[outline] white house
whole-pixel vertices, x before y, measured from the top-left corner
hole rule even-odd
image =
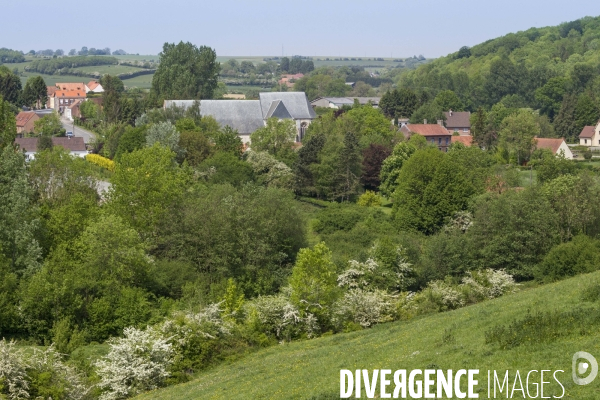
[[[373,107],[377,108],[379,104],[381,97],[319,97],[311,102],[312,107],[321,107],[338,109],[346,105],[349,106],[353,106],[355,99],[362,105],[366,105],[370,102]]]
[[[535,140],[537,149],[547,149],[557,156],[558,156],[562,153],[566,159],[572,160],[574,158],[572,152],[568,146],[563,138],[555,139],[557,138],[537,138],[536,136]]]
[[[83,158],[88,154],[83,137],[52,137],[52,142],[53,146],[59,146],[69,151],[70,155]],[[14,141],[25,154],[27,160],[33,160],[38,150],[38,137],[33,137],[29,138],[18,138]]]
[[[600,120],[596,126],[585,126],[579,136],[580,141],[580,145],[585,146],[600,146]]]

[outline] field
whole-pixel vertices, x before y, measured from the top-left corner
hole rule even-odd
[[[316,67],[325,66],[361,66],[370,71],[380,71],[384,69],[404,66],[404,63],[394,62],[392,58],[384,58],[383,61],[374,61],[373,57],[370,61],[367,57],[359,58],[354,56],[355,60],[350,60],[350,57],[330,56],[318,56],[312,58]],[[11,69],[17,68],[21,74],[21,79],[23,86],[30,76],[42,75],[47,85],[53,85],[57,82],[86,82],[93,78],[68,75],[45,75],[32,72],[24,72],[24,68],[29,62],[22,63],[6,64],[7,67]],[[118,74],[137,71],[142,69],[134,67],[122,65],[105,65],[99,66],[80,67],[76,69],[87,73],[112,74]],[[126,87],[137,87],[143,89],[150,89],[153,75],[143,75],[133,78],[124,80]],[[264,63],[263,58],[270,58],[273,56],[257,56],[253,57],[245,56],[218,56],[217,61],[223,63],[230,59],[235,59],[239,62],[245,61],[249,61],[255,64]],[[122,56],[113,56],[119,60],[125,62],[147,61],[158,62],[159,55],[124,55]],[[229,93],[246,93],[247,90],[254,89],[260,89],[260,86],[228,86]],[[28,61],[34,58],[27,57]],[[344,61],[343,58],[348,58],[348,61]]]
[[[335,399],[339,398],[340,369],[407,369],[479,369],[479,386],[480,398],[487,398],[487,370],[497,371],[503,375],[506,370],[511,370],[511,387],[517,370],[524,376],[531,370],[564,370],[556,374],[566,391],[564,398],[577,399],[600,399],[600,386],[595,382],[587,386],[575,386],[571,377],[571,362],[573,354],[578,351],[586,351],[598,357],[600,353],[600,333],[597,326],[587,326],[580,320],[573,320],[562,329],[550,326],[544,341],[538,341],[535,327],[531,328],[534,333],[529,342],[503,351],[498,345],[485,344],[485,332],[498,325],[507,325],[537,311],[556,312],[568,312],[584,307],[598,306],[597,302],[582,301],[582,294],[586,289],[600,286],[600,271],[549,285],[522,289],[517,293],[450,312],[426,316],[405,322],[383,324],[371,329],[277,346],[260,351],[228,365],[222,365],[202,373],[194,381],[137,396],[137,400],[180,399]],[[561,396],[561,387],[546,375],[555,384],[545,385],[544,396]],[[538,383],[541,376],[535,375]]]

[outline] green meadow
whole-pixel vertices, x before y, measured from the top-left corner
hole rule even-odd
[[[393,370],[434,369],[479,369],[479,398],[487,398],[487,370],[496,371],[503,376],[506,370],[510,371],[510,388],[518,369],[525,385],[525,375],[531,370],[564,370],[556,374],[565,390],[563,398],[576,399],[600,399],[600,378],[586,386],[574,385],[571,375],[571,364],[573,353],[584,350],[600,358],[600,322],[599,316],[600,271],[552,284],[535,287],[523,287],[516,293],[453,311],[419,317],[411,320],[379,325],[371,329],[279,345],[259,351],[200,373],[193,381],[144,394],[135,398],[141,400],[180,399],[339,399],[340,383],[340,369],[389,369]],[[544,380],[552,382],[545,385],[544,396],[561,396],[563,389],[546,373]],[[533,373],[530,385],[531,395],[535,393],[534,380],[539,384],[540,375]],[[486,336],[496,332],[496,341],[486,344]],[[503,336],[500,328],[511,325],[515,328]],[[521,392],[517,391],[514,398],[522,398]],[[497,398],[507,398],[499,393]]]

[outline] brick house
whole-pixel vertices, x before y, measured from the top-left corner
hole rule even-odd
[[[447,152],[451,144],[452,134],[440,123],[436,124],[405,124],[400,129],[408,139],[413,134],[418,134],[426,138],[427,142],[437,146],[442,151]]]
[[[21,111],[16,117],[17,138],[23,138],[25,134],[30,133],[34,131],[34,125],[35,121],[41,119],[35,112],[31,111]]]
[[[83,158],[88,154],[83,137],[52,137],[52,145],[62,147],[70,153],[70,155]],[[30,138],[19,138],[15,139],[15,144],[19,146],[20,150],[23,151],[27,160],[33,160],[38,150],[38,137],[32,137]]]
[[[53,101],[54,109],[61,113],[68,107],[74,103],[78,100],[82,101],[86,99],[86,95],[85,90],[57,90],[54,94]]]

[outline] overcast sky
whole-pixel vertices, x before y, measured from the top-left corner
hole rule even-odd
[[[158,54],[164,42],[186,41],[214,48],[219,56],[280,56],[283,48],[284,55],[380,57],[404,57],[422,54],[427,57],[438,57],[455,51],[464,45],[474,45],[491,38],[529,28],[553,25],[587,16],[600,16],[600,0],[505,0],[501,1],[477,0],[362,0],[319,0],[285,1],[266,0],[244,1],[220,0],[211,1],[193,0],[115,0],[56,2],[35,0],[21,1],[3,1],[0,28],[0,46],[26,51],[61,48],[67,52],[73,48],[87,47],[121,49],[131,53]]]

